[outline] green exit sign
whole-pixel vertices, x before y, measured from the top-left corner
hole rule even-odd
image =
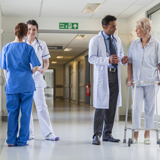
[[[59,25],[59,29],[78,29],[78,23],[66,23],[60,22]]]

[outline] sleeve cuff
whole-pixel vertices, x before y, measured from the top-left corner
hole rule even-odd
[[[51,57],[50,54],[46,54],[48,55],[43,55],[42,58],[43,60],[48,59]]]

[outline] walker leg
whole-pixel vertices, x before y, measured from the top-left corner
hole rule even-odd
[[[126,143],[126,135],[127,129],[125,127],[124,132],[124,136],[123,143]]]
[[[135,112],[135,108],[136,94],[136,89],[137,85],[135,83],[134,88],[134,96],[133,105],[132,112],[133,110],[132,119],[132,143],[133,145],[134,132],[135,128],[134,130],[134,126]]]
[[[127,96],[127,102],[126,111],[125,124],[124,134],[124,138],[123,143],[126,143],[126,140],[127,128],[128,114],[129,98],[130,93],[129,95],[130,87],[128,87]]]
[[[157,144],[160,144],[159,136],[158,123],[158,111],[157,98],[157,84],[155,84],[155,101],[156,115],[156,128],[157,140]]]
[[[130,147],[132,143],[133,143],[131,138],[129,138],[128,141],[128,146]]]
[[[134,133],[134,129],[132,129],[132,142],[131,143],[133,144]]]
[[[158,129],[157,131],[156,129],[157,139],[157,144],[160,144],[159,133]]]

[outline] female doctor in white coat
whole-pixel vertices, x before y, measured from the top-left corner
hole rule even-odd
[[[27,37],[25,40],[25,42],[29,44],[34,48],[38,58],[41,64],[38,71],[33,75],[33,78],[35,82],[36,87],[36,91],[34,93],[34,101],[36,106],[39,122],[41,130],[42,136],[44,136],[46,140],[56,141],[59,140],[59,137],[56,137],[54,134],[50,120],[50,117],[48,112],[48,108],[46,104],[44,90],[45,86],[46,88],[46,83],[43,78],[43,73],[48,69],[49,65],[49,61],[50,55],[47,46],[45,42],[36,38],[36,34],[38,31],[38,25],[36,21],[34,20],[30,20],[27,22],[28,28],[28,32]],[[30,131],[30,140],[33,139],[34,139],[34,133],[33,118],[31,114]],[[43,65],[44,62],[44,67]]]
[[[100,145],[100,138],[102,134],[103,123],[105,122],[103,134],[103,141],[118,142],[121,140],[117,139],[116,139],[112,137],[112,131],[114,120],[116,108],[116,106],[120,106],[122,105],[121,98],[121,72],[120,63],[124,64],[128,62],[128,57],[123,55],[123,50],[120,38],[118,36],[114,35],[114,33],[116,29],[116,17],[109,15],[105,16],[102,20],[103,31],[99,32],[99,34],[94,37],[90,40],[89,47],[89,57],[88,59],[89,63],[94,64],[94,78],[93,105],[96,109],[95,111],[94,124],[94,129],[93,142],[91,142],[95,145]]]

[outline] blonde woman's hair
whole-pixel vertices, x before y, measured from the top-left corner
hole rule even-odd
[[[152,21],[150,19],[146,18],[143,18],[137,21],[137,25],[143,30],[146,35],[146,36],[150,37],[152,33]]]

